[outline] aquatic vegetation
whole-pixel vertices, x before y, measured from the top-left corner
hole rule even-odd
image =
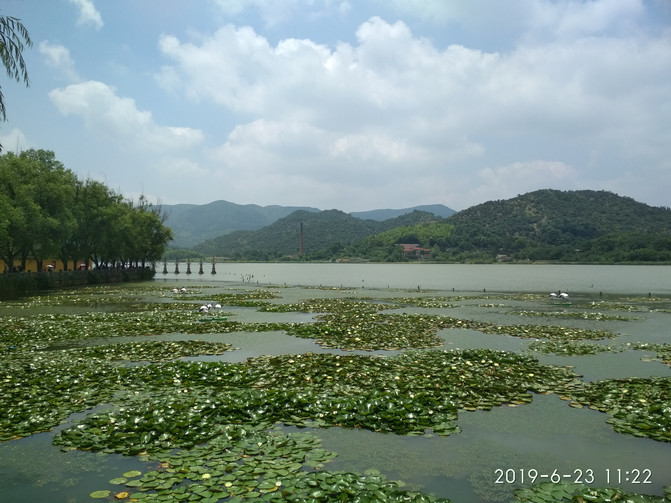
[[[487,333],[502,334],[524,338],[538,338],[567,341],[568,340],[582,340],[584,339],[597,340],[612,338],[617,334],[607,330],[601,330],[583,329],[567,327],[547,325],[492,325],[483,326],[480,330]]]
[[[159,361],[203,354],[219,354],[232,349],[230,345],[197,341],[154,341],[152,342],[121,344],[83,348],[76,348],[18,355],[13,358],[0,360],[2,367],[0,387],[0,400],[4,404],[0,411],[0,440],[8,440],[51,429],[72,413],[80,412],[111,399],[117,391],[132,383],[133,376],[138,370],[120,368],[109,362],[128,361]]]
[[[514,491],[515,501],[534,503],[560,502],[600,502],[623,501],[635,503],[664,503],[671,495],[671,486],[664,487],[666,497],[630,493],[618,488],[595,488],[582,484],[560,482],[556,483],[546,482],[527,488],[521,488]]]
[[[137,390],[117,407],[90,414],[75,425],[60,432],[55,438],[55,443],[70,448],[129,454],[191,447],[217,436],[227,424],[271,424],[277,422],[300,426],[338,426],[401,434],[423,435],[428,431],[445,436],[458,431],[456,423],[458,409],[470,410],[487,409],[505,404],[522,404],[532,401],[531,393],[568,392],[582,384],[569,369],[544,365],[527,356],[487,350],[469,350],[458,352],[427,351],[407,353],[390,358],[350,355],[312,354],[259,357],[240,364],[227,364],[212,362],[182,362],[125,369],[117,389]]]
[[[607,413],[609,417],[607,421],[618,432],[652,439],[663,442],[671,442],[671,378],[654,377],[652,378],[631,378],[599,381],[587,384],[584,388],[571,394],[574,400],[581,404],[585,404]]]
[[[671,344],[667,343],[654,344],[648,343],[637,343],[632,345],[632,349],[643,350],[648,350],[655,351],[658,358],[659,358],[667,365],[671,366]]]
[[[0,440],[15,439],[65,424],[53,441],[62,448],[136,456],[150,464],[140,472],[125,471],[90,496],[103,499],[148,501],[289,500],[447,501],[405,490],[401,482],[389,480],[374,470],[358,473],[324,470],[324,465],[336,454],[322,449],[313,435],[284,433],[277,426],[354,428],[403,435],[446,436],[460,432],[459,419],[465,412],[531,403],[535,393],[557,393],[573,407],[589,407],[607,413],[607,421],[619,432],[671,443],[671,378],[611,380],[585,384],[571,369],[541,364],[533,355],[483,349],[444,351],[433,349],[444,344],[438,330],[459,328],[532,339],[527,347],[532,351],[568,355],[622,350],[618,347],[590,342],[615,337],[611,331],[535,324],[506,325],[436,315],[393,312],[404,307],[451,309],[461,300],[514,298],[510,296],[428,296],[385,298],[333,298],[281,304],[276,291],[262,289],[205,294],[222,305],[253,307],[265,312],[314,312],[314,321],[303,323],[254,323],[219,319],[205,323],[194,307],[205,300],[201,291],[173,294],[151,287],[134,290],[107,286],[43,297],[31,307],[69,306],[60,313],[34,314],[27,310],[0,318]],[[238,364],[210,361],[174,361],[181,357],[223,353],[233,349],[230,345],[197,340],[191,335],[276,331],[317,341],[321,346],[346,350],[406,350],[396,356],[314,353],[254,357]],[[575,501],[614,497],[643,501],[659,501],[617,490],[553,486],[554,493],[533,487],[517,494],[518,501]],[[636,344],[631,348],[652,350],[669,365],[670,344]],[[566,318],[628,321],[636,318],[575,312]],[[163,341],[150,337],[163,334],[179,334],[186,341]],[[138,337],[133,342],[113,343],[116,337]],[[496,303],[471,307],[506,307]],[[536,302],[537,296],[522,296],[524,300]]]
[[[637,301],[630,299],[623,299],[619,301],[608,301],[604,300],[600,301],[594,301],[586,306],[590,308],[590,309],[602,311],[608,310],[634,312],[645,312],[650,310],[646,305],[636,304]],[[642,299],[638,299],[639,302]]]
[[[549,312],[545,311],[531,311],[526,310],[522,311],[518,311],[515,313],[521,316],[538,317],[561,318],[581,319],[603,321],[632,321],[639,320],[642,318],[615,315],[598,312],[578,312],[556,311]]]
[[[307,501],[325,502],[357,499],[361,501],[396,501],[445,502],[449,501],[402,489],[404,484],[399,481],[390,481],[376,470],[368,470],[363,474],[339,471],[326,471],[321,468],[337,454],[323,450],[317,438],[307,433],[285,433],[277,429],[270,430],[263,426],[244,426],[231,424],[225,426],[222,433],[207,443],[188,450],[181,450],[155,455],[143,455],[142,460],[155,463],[157,467],[144,473],[124,473],[122,477],[110,481],[110,485],[125,484],[135,501],[190,501],[213,502],[230,498],[237,501],[248,500]],[[112,490],[103,490],[96,493],[110,495]]]
[[[406,314],[383,314],[378,312],[389,309],[389,304],[363,300],[341,299],[313,299],[299,304],[283,304],[264,307],[263,311],[281,312],[300,311],[305,312],[326,313],[317,315],[318,323],[296,324],[289,325],[285,328],[288,334],[304,338],[315,339],[317,343],[325,347],[347,350],[386,350],[416,348],[428,348],[441,346],[445,343],[437,334],[437,329],[455,325],[458,321],[452,318],[434,315]]]
[[[325,347],[347,350],[380,350],[440,347],[444,342],[437,334],[438,329],[457,328],[478,330],[487,333],[507,335],[525,338],[539,338],[565,341],[586,339],[597,340],[616,337],[614,333],[607,330],[597,330],[548,325],[497,325],[493,323],[460,319],[446,316],[422,314],[392,314],[378,312],[390,309],[390,302],[400,302],[399,308],[406,303],[406,299],[389,299],[383,303],[366,300],[338,299],[313,299],[297,304],[281,304],[262,307],[260,310],[278,312],[297,311],[323,313],[316,316],[319,323],[307,324],[295,324],[285,328],[288,333],[295,336],[316,339],[317,343]],[[425,307],[436,307],[431,299]]]
[[[313,298],[298,303],[288,304],[269,304],[260,308],[259,311],[270,312],[295,312],[322,313],[348,313],[361,315],[368,314],[373,314],[379,311],[391,308],[389,303],[381,302],[376,302],[371,299],[348,299],[326,298]]]
[[[187,356],[210,355],[219,355],[235,349],[229,344],[195,340],[187,341],[151,341],[104,345],[66,350],[70,358],[85,359],[89,361],[95,359],[107,361],[156,362],[168,361]],[[55,350],[52,354],[58,353]]]
[[[86,410],[100,403],[111,399],[121,378],[121,370],[108,364],[91,365],[87,362],[74,359],[53,360],[46,357],[36,357],[34,361],[2,360],[0,396],[3,406],[0,410],[0,440],[8,440],[51,429],[72,413]]]
[[[409,297],[387,298],[385,301],[396,303],[400,306],[411,306],[425,308],[453,308],[458,306],[454,303],[462,300],[466,300],[466,297],[459,296],[447,297]]]
[[[528,347],[529,350],[547,354],[566,355],[564,356],[585,355],[596,354],[602,352],[617,352],[622,351],[622,348],[578,341],[537,340],[530,343]]]
[[[0,331],[3,335],[0,344],[0,355],[48,348],[67,342],[96,338],[130,337],[176,333],[189,334],[228,333],[236,331],[247,331],[251,332],[281,330],[285,325],[260,323],[247,324],[237,321],[215,319],[207,323],[198,323],[206,317],[192,310],[175,310],[153,309],[148,311],[134,312],[94,312],[79,314],[51,314],[16,317],[12,316],[0,317]]]
[[[264,289],[256,289],[240,293],[219,294],[213,295],[213,299],[223,305],[249,307],[261,307],[271,304],[266,300],[277,298],[278,294],[270,290]]]
[[[437,334],[438,328],[446,328],[454,325],[455,319],[432,315],[408,314],[401,315],[379,314],[339,313],[319,315],[317,318],[321,323],[303,324],[294,324],[286,330],[288,334],[300,337],[315,339],[317,343],[325,347],[347,350],[392,350],[414,348],[427,348],[443,346],[444,342]]]

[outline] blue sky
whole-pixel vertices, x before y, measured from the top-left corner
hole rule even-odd
[[[505,199],[540,188],[609,190],[655,206],[671,206],[671,4],[668,0],[359,0],[2,0],[0,15],[20,17],[35,43],[25,53],[31,84],[28,88],[3,76],[0,81],[7,105],[8,121],[0,124],[0,141],[6,150],[47,149],[80,177],[98,179],[131,199],[145,194],[152,202],[202,204],[221,199],[239,203],[301,205],[355,211],[441,203],[458,210],[490,200]]]

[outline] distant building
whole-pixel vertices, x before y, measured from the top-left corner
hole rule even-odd
[[[421,248],[417,243],[411,244],[399,244],[398,246],[402,247],[403,254],[406,256],[414,256],[418,260],[423,260],[432,258],[432,250],[427,248]]]

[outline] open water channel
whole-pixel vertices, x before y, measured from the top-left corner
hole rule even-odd
[[[180,275],[168,264],[169,274],[158,272],[152,285],[160,287],[155,297],[162,299],[171,288],[184,286],[202,294],[203,303],[216,293],[277,286],[278,302],[291,303],[316,297],[357,298],[381,298],[417,296],[455,297],[450,307],[432,308],[407,307],[402,312],[421,312],[509,325],[534,323],[613,331],[617,336],[606,343],[620,350],[581,356],[561,356],[530,351],[531,340],[464,329],[441,329],[444,350],[483,348],[531,354],[543,364],[570,366],[585,382],[633,377],[671,377],[671,368],[655,357],[655,351],[628,349],[635,343],[671,344],[671,267],[647,266],[467,265],[293,264],[218,264],[213,275],[206,263],[206,274],[185,274],[187,264],[180,264]],[[529,486],[529,473],[538,474],[538,482],[549,481],[553,473],[565,481],[586,480],[596,487],[617,486],[636,493],[663,495],[663,487],[671,485],[671,444],[615,432],[602,411],[571,407],[556,394],[534,395],[532,404],[495,407],[491,410],[459,411],[458,424],[462,432],[448,436],[406,436],[335,427],[307,429],[322,439],[324,448],[338,453],[325,469],[361,472],[375,468],[392,480],[402,479],[410,488],[459,502],[511,501],[514,488]],[[0,501],[25,502],[45,501],[64,502],[94,501],[88,496],[124,471],[148,469],[134,457],[74,451],[63,453],[51,443],[55,433],[67,424],[52,431],[0,444]],[[237,363],[253,356],[328,352],[348,355],[353,353],[321,347],[312,340],[295,338],[282,332],[209,334],[207,341],[231,343],[237,350],[220,355],[186,358]],[[264,313],[248,307],[225,308],[230,318],[244,322],[312,322],[314,315],[306,313]],[[604,320],[588,318],[531,318],[522,314],[526,311],[595,313],[600,306],[614,305],[629,306],[607,312],[628,319]],[[40,308],[25,309],[14,303],[0,305],[0,316],[37,313]],[[554,305],[547,295],[558,291],[569,292],[571,305]],[[204,338],[175,333],[159,336],[164,339]],[[400,351],[354,351],[363,354],[395,355]],[[646,474],[634,481],[633,473]]]

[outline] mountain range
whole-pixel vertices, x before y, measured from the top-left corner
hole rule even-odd
[[[276,205],[262,206],[254,204],[238,204],[222,200],[218,200],[204,205],[187,204],[161,205],[160,208],[166,219],[164,224],[172,229],[174,238],[170,244],[171,248],[193,248],[206,241],[237,231],[252,231],[261,229],[297,211],[320,213],[319,208],[298,206],[282,206]],[[401,209],[379,209],[349,213],[352,217],[362,220],[382,221],[398,217],[417,210],[428,212],[440,217],[448,217],[456,211],[441,204],[423,205]]]
[[[433,260],[457,262],[532,261],[599,263],[619,263],[632,262],[671,263],[671,207],[655,207],[606,191],[581,190],[569,191],[543,189],[505,200],[490,201],[444,216],[414,208],[398,216],[399,210],[379,210],[366,214],[375,218],[362,218],[336,210],[297,209],[280,207],[287,214],[260,228],[236,230],[207,239],[186,250],[173,249],[167,259],[183,259],[187,256],[224,257],[235,260],[361,260],[384,261]],[[257,213],[269,210],[251,205]],[[437,210],[450,211],[446,206]]]

